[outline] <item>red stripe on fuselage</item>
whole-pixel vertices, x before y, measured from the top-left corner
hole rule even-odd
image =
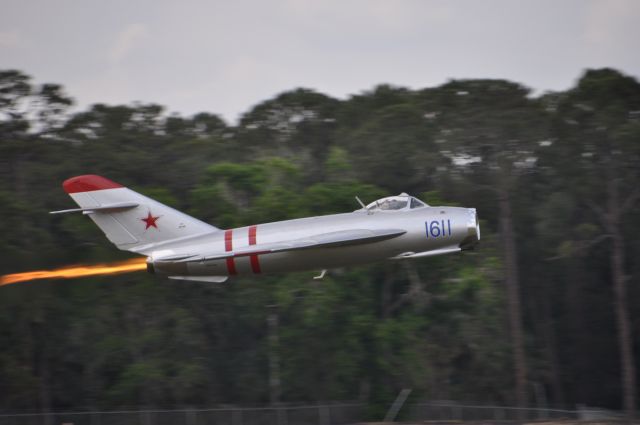
[[[250,258],[252,270],[255,274],[260,274],[261,272],[259,257],[256,255],[251,255]]]
[[[237,273],[236,267],[235,266],[235,262],[234,258],[227,258],[226,260],[226,264],[229,275],[236,275]]]
[[[225,230],[225,249],[227,252],[232,251],[233,247],[233,230]],[[235,259],[232,257],[226,259],[226,264],[229,275],[237,275],[237,270],[235,264]]]
[[[250,260],[251,266],[253,273],[257,274],[261,273],[261,269],[258,254],[255,254],[250,255]],[[256,235],[257,233],[257,226],[251,226],[248,231],[249,239],[249,245],[256,245],[257,241]]]
[[[226,230],[225,233],[225,250],[228,252],[232,250],[233,249],[232,236],[233,230]]]

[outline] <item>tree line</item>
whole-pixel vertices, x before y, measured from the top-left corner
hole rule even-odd
[[[102,175],[222,228],[358,209],[354,195],[366,201],[401,192],[413,194],[431,204],[476,207],[482,220],[482,243],[473,253],[334,270],[322,281],[311,280],[312,272],[244,279],[221,285],[164,281],[142,273],[11,285],[0,288],[0,407],[3,411],[93,409],[313,402],[357,399],[368,405],[371,417],[378,418],[401,388],[413,388],[412,398],[571,407],[578,403],[635,411],[639,329],[640,237],[640,82],[614,69],[586,70],[569,90],[535,95],[524,85],[504,80],[454,80],[437,87],[414,90],[385,84],[341,100],[305,88],[294,89],[258,104],[232,125],[209,111],[185,117],[154,104],[94,105],[78,112],[62,85],[36,84],[23,71],[0,70],[0,274],[130,257],[112,247],[90,220],[79,215],[49,216],[46,211],[69,208],[70,201],[59,185],[70,176],[91,173]]]

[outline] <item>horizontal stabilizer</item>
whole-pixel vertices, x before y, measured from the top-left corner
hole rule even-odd
[[[170,279],[179,280],[185,280],[203,282],[219,283],[223,283],[228,280],[228,276],[169,276]]]
[[[323,248],[371,243],[400,236],[407,232],[401,229],[382,229],[378,230],[360,229],[354,229],[314,235],[310,237],[288,241],[266,244],[251,245],[231,251],[225,252],[216,252],[206,253],[200,256],[187,258],[175,262],[195,262],[266,254],[304,249]]]
[[[90,213],[98,211],[113,211],[124,210],[134,208],[138,206],[138,203],[130,202],[122,202],[118,203],[114,203],[91,207],[87,207],[70,209],[55,211],[50,212],[50,214],[60,214],[76,212]]]
[[[409,259],[425,257],[441,255],[452,253],[460,252],[462,248],[456,247],[449,248],[445,248],[415,253],[416,252],[406,252],[390,258],[390,259],[394,260],[403,259]]]

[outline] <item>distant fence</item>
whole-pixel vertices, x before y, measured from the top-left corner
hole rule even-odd
[[[482,421],[486,420],[495,421],[518,421],[522,419],[530,421],[561,420],[565,419],[574,420],[614,420],[621,419],[625,416],[620,412],[580,405],[576,410],[549,408],[523,408],[484,404],[468,404],[451,401],[434,401],[430,402],[406,404],[402,420],[410,422],[431,421]]]
[[[416,403],[407,405],[403,419],[407,421],[460,421],[469,420],[516,421],[522,418],[526,420],[561,419],[579,419],[579,412],[572,410],[537,408],[521,408],[492,405],[466,404],[444,401],[446,402],[438,402]]]
[[[353,424],[363,420],[363,405],[357,404],[328,404],[326,405],[267,407],[259,408],[226,408],[204,409],[164,410],[137,410],[82,412],[62,412],[23,414],[0,414],[0,425],[340,425]]]
[[[244,407],[228,408],[167,410],[130,410],[112,411],[35,413],[19,414],[0,414],[0,425],[345,425],[366,422],[365,406],[361,404],[332,404],[297,406],[285,406],[250,408]],[[451,401],[431,401],[422,403],[408,403],[402,407],[398,419],[403,422],[446,421],[480,421],[517,422],[521,419],[531,421],[571,419],[596,420],[622,418],[620,413],[578,405],[577,410],[570,410],[547,408],[520,408],[486,404],[462,403]]]

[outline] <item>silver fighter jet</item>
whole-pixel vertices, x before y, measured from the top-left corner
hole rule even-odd
[[[472,249],[480,240],[480,229],[476,210],[472,208],[430,206],[406,193],[381,199],[366,205],[354,212],[304,218],[222,230],[198,220],[105,178],[95,175],[84,175],[65,180],[63,188],[81,208],[52,212],[52,214],[78,212],[88,215],[118,248],[147,256],[147,268],[149,272],[175,279],[215,282],[225,282],[229,277],[309,270],[321,270],[320,279],[327,269],[386,260],[397,260],[432,256]]]

